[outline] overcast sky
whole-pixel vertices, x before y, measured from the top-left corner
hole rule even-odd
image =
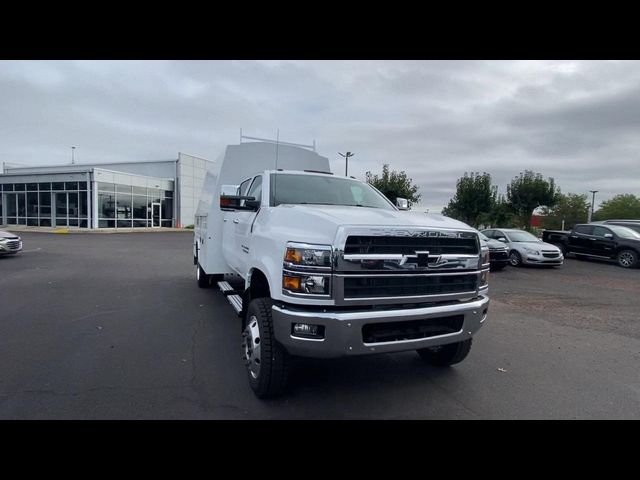
[[[282,141],[309,144],[316,139],[319,153],[331,159],[333,172],[344,173],[344,161],[337,152],[353,151],[349,173],[364,180],[365,171],[379,172],[385,162],[394,170],[405,170],[420,187],[423,197],[420,207],[437,213],[455,193],[455,180],[467,171],[488,171],[503,194],[508,181],[526,168],[554,177],[564,193],[583,193],[599,189],[596,204],[619,193],[640,193],[640,61],[155,61],[0,61],[0,161],[29,165],[70,163],[70,146],[76,145],[76,163],[175,159],[179,151],[214,160],[228,144],[238,143],[240,127],[245,135],[275,139],[278,128]]]

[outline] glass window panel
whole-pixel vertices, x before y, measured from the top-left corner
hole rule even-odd
[[[78,188],[78,182],[65,182],[65,189],[68,190],[77,190]]]
[[[50,182],[47,182],[43,183],[39,183],[39,190],[42,191],[47,191],[51,190],[51,184]]]
[[[50,227],[51,225],[51,219],[49,218],[40,218],[39,222],[39,226],[46,227]]]
[[[113,220],[99,220],[98,224],[99,228],[114,228],[115,226],[115,221]]]
[[[164,191],[164,197],[167,198],[173,198],[173,191]]]
[[[15,218],[7,218],[7,224],[13,224],[13,225],[17,224],[17,219]]]
[[[73,226],[77,227],[78,225],[78,219],[73,218],[69,218],[69,226]]]
[[[116,192],[120,194],[120,193],[131,194],[132,188],[130,185],[124,185],[116,184]]]
[[[9,191],[13,191],[13,184],[3,184],[2,187],[2,191],[6,192]]]
[[[17,215],[17,195],[15,194],[7,194],[6,197],[6,215],[9,217],[16,217]]]
[[[141,195],[145,196],[147,195],[147,191],[146,187],[139,187],[133,186],[132,189],[133,189],[132,193],[135,195]]]
[[[110,192],[114,192],[115,190],[115,185],[110,183],[98,182],[98,190],[101,191]]]
[[[66,225],[67,219],[67,193],[55,193],[55,211],[56,225]]]
[[[30,226],[38,226],[38,219],[36,218],[28,218],[27,221],[27,225]]]
[[[146,198],[146,196],[133,195],[132,199],[133,219],[148,219],[148,208]]]
[[[3,207],[3,196],[4,195],[0,194],[0,223],[2,223],[3,213],[4,212]]]
[[[120,228],[131,228],[132,226],[132,221],[130,220],[118,220],[117,223],[117,227]]]
[[[162,218],[165,219],[172,219],[173,217],[173,199],[163,199],[162,204]]]
[[[172,227],[172,220],[162,220],[161,224],[163,228],[164,227]]]
[[[80,218],[88,218],[88,202],[87,193],[82,191],[79,195],[79,208]]]
[[[27,217],[38,217],[38,193],[33,193],[27,193]]]
[[[82,228],[87,228],[87,220],[80,220],[79,222],[79,226]]]
[[[149,200],[147,200],[151,203],[160,203],[160,199],[162,198],[162,190],[149,188],[148,191]]]
[[[64,190],[64,182],[52,182],[52,190]]]
[[[38,184],[36,183],[27,183],[26,186],[27,191],[37,191],[38,189]]]
[[[25,218],[21,218],[19,217],[17,222],[19,226],[20,225],[26,225],[26,220]]]
[[[26,195],[23,193],[19,193],[18,195],[17,193],[18,203],[18,217],[26,217]]]
[[[51,211],[51,194],[48,192],[40,192],[39,195],[39,205],[40,211],[39,213],[41,217],[44,216],[50,217]]]
[[[71,192],[67,194],[68,196],[68,214],[70,218],[77,218],[79,215],[79,211],[78,192]]]
[[[117,195],[117,219],[132,219],[132,195],[119,193]]]
[[[87,190],[87,182],[78,182],[78,188],[81,190]]]
[[[133,227],[146,227],[148,226],[148,222],[145,220],[133,220]]]
[[[99,218],[115,218],[115,194],[111,193],[98,193],[98,214]]]
[[[25,184],[23,183],[16,183],[18,184],[14,184],[14,190],[17,191],[25,191]]]

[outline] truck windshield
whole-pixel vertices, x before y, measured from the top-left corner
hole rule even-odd
[[[511,242],[539,242],[540,240],[533,235],[527,232],[523,231],[508,231],[507,234]]]
[[[620,237],[632,239],[640,239],[640,233],[635,231],[630,228],[621,226],[607,225],[608,229],[609,228]]]
[[[358,181],[327,175],[271,174],[271,206],[277,206],[281,204],[300,204],[339,205],[378,208],[390,210],[395,209],[389,201],[369,185]]]

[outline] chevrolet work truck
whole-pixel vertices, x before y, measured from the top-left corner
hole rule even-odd
[[[473,336],[486,320],[489,305],[488,290],[489,250],[480,240],[477,230],[450,218],[402,210],[366,182],[330,174],[328,159],[289,151],[288,162],[276,162],[270,155],[245,155],[238,161],[239,146],[227,146],[227,152],[218,162],[217,172],[208,173],[196,218],[193,253],[198,287],[218,286],[240,318],[242,354],[251,388],[259,398],[277,396],[285,389],[292,356],[324,358],[415,350],[429,364],[445,367],[462,361],[470,351]]]

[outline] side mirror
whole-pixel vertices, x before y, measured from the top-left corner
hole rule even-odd
[[[397,198],[395,203],[396,203],[397,208],[400,210],[409,210],[409,207],[408,200],[404,198]]]
[[[604,238],[611,239],[613,239],[614,235],[610,233],[606,233],[605,235],[604,233]]]
[[[501,242],[506,243],[507,241],[505,237],[501,237],[497,239],[497,240]]]
[[[244,196],[234,195],[220,195],[220,209],[229,211],[242,210],[250,210],[255,211],[257,209],[256,203],[259,207],[259,201],[256,201],[255,197]]]

